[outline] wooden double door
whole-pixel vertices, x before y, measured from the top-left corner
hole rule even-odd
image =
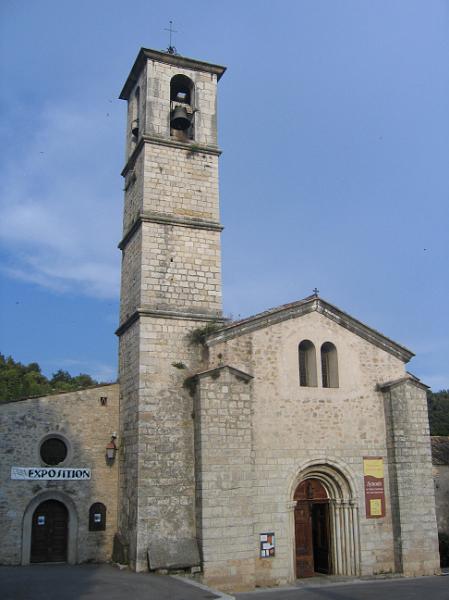
[[[329,502],[325,489],[319,481],[314,479],[309,479],[300,483],[293,497],[296,501],[295,516],[295,550],[296,574],[297,578],[310,577],[317,573],[329,574],[331,572],[330,549]]]
[[[34,563],[49,562],[67,562],[68,524],[68,512],[66,507],[62,503],[55,500],[48,500],[40,504],[34,512],[32,520],[31,549],[30,562]]]

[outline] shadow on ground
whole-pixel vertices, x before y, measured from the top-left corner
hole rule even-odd
[[[380,600],[422,600],[426,599],[435,600],[449,600],[449,578],[440,576],[429,577],[374,580],[370,581],[354,580],[350,583],[344,582],[340,583],[330,582],[312,582],[308,586],[304,579],[300,583],[300,587],[290,588],[265,590],[249,593],[239,593],[234,596],[238,600]]]
[[[0,567],[0,600],[211,600],[217,596],[210,592],[172,578],[146,573],[138,574],[125,570],[120,570],[110,565],[33,565],[25,567]]]

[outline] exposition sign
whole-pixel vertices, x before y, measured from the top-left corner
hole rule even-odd
[[[382,457],[363,457],[366,515],[367,518],[379,518],[385,516],[385,500],[384,477],[384,465]]]
[[[84,468],[63,468],[41,467],[17,467],[13,466],[11,469],[11,479],[16,480],[89,480],[91,477],[91,473],[90,469]]]

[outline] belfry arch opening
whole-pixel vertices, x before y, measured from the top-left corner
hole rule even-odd
[[[179,74],[174,76],[171,80],[170,85],[170,101],[189,105],[192,106],[193,88],[193,81],[183,74]]]
[[[170,82],[170,136],[175,138],[181,141],[185,141],[194,139],[194,117],[195,113],[194,100],[194,85],[193,81],[183,74],[178,74],[173,76]]]
[[[353,495],[349,481],[341,472],[326,464],[307,468],[299,477],[293,493],[294,513],[294,570],[297,578],[311,577],[317,574],[348,575],[358,575],[360,571],[360,547],[357,503]]]

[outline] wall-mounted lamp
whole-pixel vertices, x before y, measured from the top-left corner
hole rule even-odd
[[[111,436],[111,441],[107,444],[106,449],[106,456],[107,460],[112,462],[115,458],[117,450],[117,446],[115,442],[116,437],[117,437],[115,433],[114,432]]]

